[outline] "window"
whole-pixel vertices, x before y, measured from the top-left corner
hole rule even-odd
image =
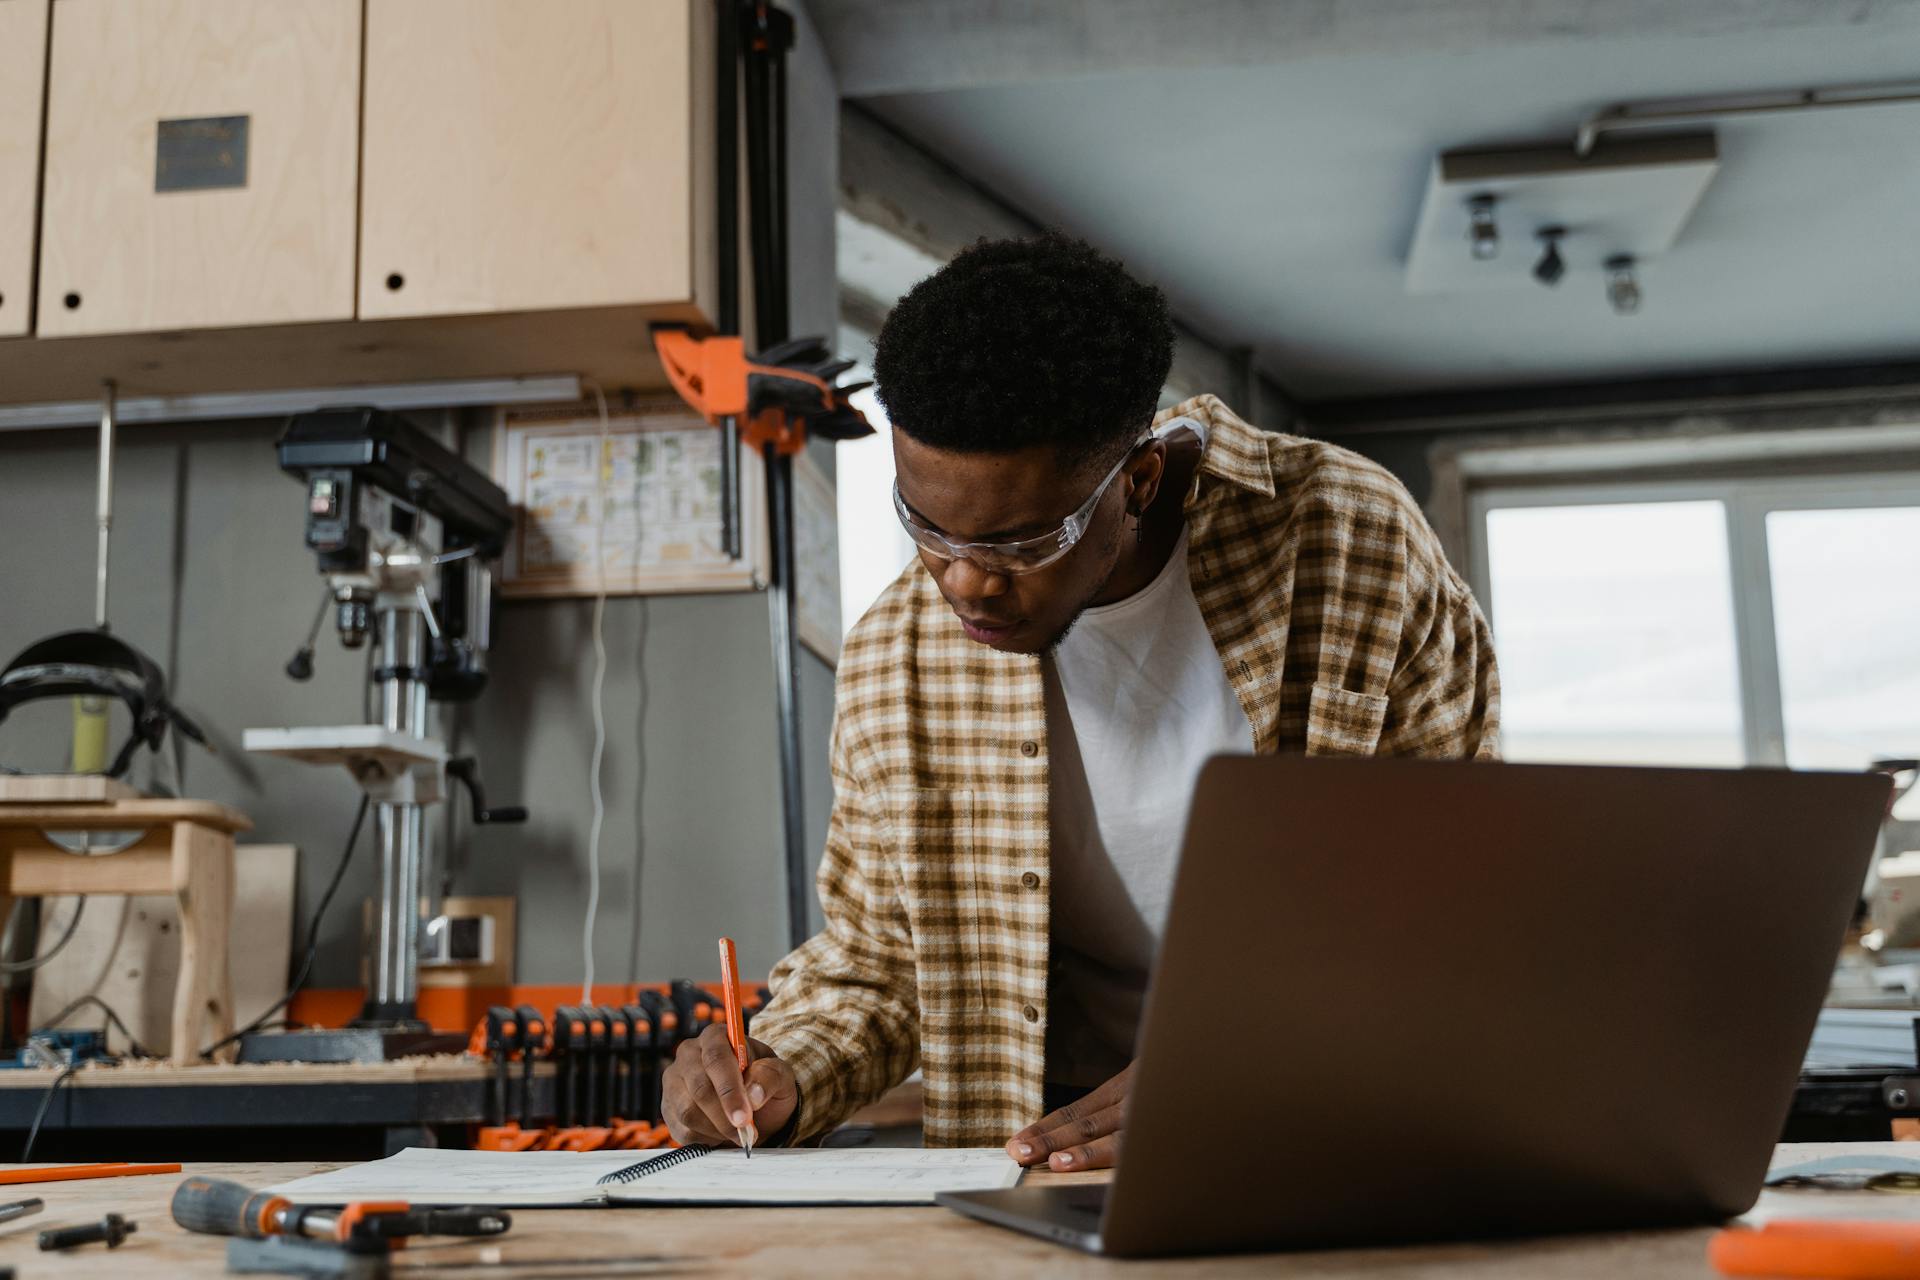
[[[1485,521],[1490,581],[1502,678],[1506,752],[1510,757],[1538,760],[1737,765],[1743,760],[1742,724],[1724,509],[1709,501],[1512,508],[1492,510]]]
[[[884,411],[871,387],[852,396],[852,403],[875,429],[876,435],[836,445],[836,487],[843,633],[851,628],[915,555],[914,544],[900,525],[891,498],[894,470],[891,433]],[[859,365],[847,377],[854,381],[870,379],[872,370]]]
[[[1860,769],[1875,759],[1920,756],[1920,589],[1912,566],[1920,557],[1920,475],[1492,490],[1475,495],[1472,575],[1493,626],[1502,674],[1505,753],[1514,760]],[[1920,817],[1919,790],[1902,805],[1901,817]]]
[[[1920,554],[1920,507],[1772,511],[1766,521],[1786,759],[1794,767],[1858,769],[1876,758],[1913,754],[1920,743],[1920,595],[1912,563]]]

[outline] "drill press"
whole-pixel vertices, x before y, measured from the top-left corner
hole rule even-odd
[[[369,1060],[431,1050],[430,1032],[417,1016],[417,981],[422,925],[422,888],[431,852],[426,810],[444,799],[448,776],[468,786],[476,823],[525,821],[523,807],[488,809],[472,758],[451,758],[431,728],[431,702],[472,700],[485,686],[492,611],[491,562],[502,553],[514,519],[504,490],[412,422],[387,411],[346,407],[293,416],[278,444],[280,467],[303,482],[306,492],[306,544],[315,553],[328,590],[306,644],[288,664],[288,675],[301,680],[311,675],[313,643],[329,609],[345,648],[374,647],[370,677],[378,704],[372,722],[347,726],[249,729],[243,739],[247,750],[347,768],[371,800],[379,859],[379,906],[375,920],[368,995],[360,1019],[347,1031],[250,1036],[242,1046],[241,1060]]]

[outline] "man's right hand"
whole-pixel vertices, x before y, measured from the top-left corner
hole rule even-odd
[[[662,1077],[662,1115],[674,1140],[684,1144],[739,1145],[738,1128],[753,1126],[756,1142],[784,1130],[798,1105],[798,1085],[792,1069],[765,1044],[749,1038],[750,1062],[744,1080],[724,1026],[716,1024],[706,1028],[698,1037],[681,1043]]]

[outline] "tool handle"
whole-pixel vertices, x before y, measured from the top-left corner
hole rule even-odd
[[[126,1237],[138,1231],[137,1222],[127,1220],[117,1213],[109,1213],[98,1223],[41,1231],[38,1237],[38,1246],[41,1251],[58,1251],[94,1243],[105,1243],[109,1249],[117,1248]]]
[[[489,1236],[502,1234],[510,1229],[512,1219],[509,1213],[500,1209],[482,1206],[461,1206],[457,1207],[428,1207],[416,1209],[420,1234],[446,1236]]]
[[[260,1239],[276,1233],[278,1212],[289,1204],[283,1198],[263,1192],[256,1192],[236,1182],[195,1176],[184,1180],[176,1190],[171,1203],[171,1213],[176,1224],[191,1232]]]
[[[1733,1227],[1718,1231],[1709,1243],[1709,1261],[1721,1275],[1818,1280],[1903,1280],[1916,1274],[1916,1265],[1920,1263],[1920,1224],[1909,1222],[1878,1222],[1835,1220],[1774,1220],[1758,1228]]]

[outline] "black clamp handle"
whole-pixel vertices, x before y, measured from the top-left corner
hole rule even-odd
[[[415,1208],[409,1212],[416,1230],[410,1234],[441,1236],[482,1237],[503,1234],[510,1229],[512,1219],[509,1213],[499,1208],[483,1206]]]

